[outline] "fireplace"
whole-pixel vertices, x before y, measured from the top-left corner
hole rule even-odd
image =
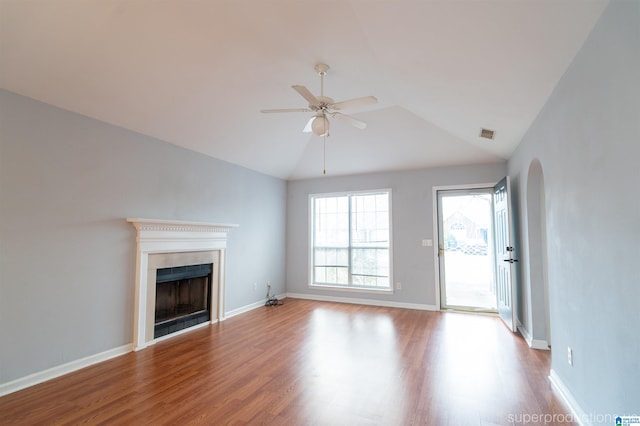
[[[227,234],[235,225],[195,222],[137,219],[127,219],[137,230],[137,242],[134,317],[134,333],[133,350],[140,350],[161,339],[168,338],[193,329],[224,320],[225,266]]]
[[[211,320],[210,299],[213,264],[201,264],[157,269],[156,274],[156,287],[154,333],[154,338],[164,336]]]

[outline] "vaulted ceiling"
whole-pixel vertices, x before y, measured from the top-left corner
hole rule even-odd
[[[324,94],[338,101],[369,95],[377,96],[379,103],[345,112],[369,124],[364,131],[334,119],[326,143],[326,170],[330,175],[502,161],[509,157],[550,95],[607,4],[605,0],[356,0],[345,1],[187,0],[0,0],[0,84],[2,88],[267,174],[286,179],[323,176],[323,140],[302,131],[311,113],[261,114],[263,108],[304,108],[308,104],[290,85],[304,85],[317,95],[320,91],[319,78],[313,68],[318,61],[331,65],[324,84]],[[496,130],[494,141],[479,138],[480,128]]]

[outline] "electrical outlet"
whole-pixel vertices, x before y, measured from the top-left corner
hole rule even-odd
[[[256,291],[257,289],[257,282],[254,282],[253,285],[253,290]]]
[[[571,347],[568,347],[567,354],[568,358],[568,364],[571,366],[573,366],[573,352]]]
[[[429,247],[433,245],[433,243],[431,239],[423,239],[422,242],[422,246],[427,247]]]
[[[397,282],[396,285],[396,290],[400,290],[402,289],[402,285],[401,282]]]

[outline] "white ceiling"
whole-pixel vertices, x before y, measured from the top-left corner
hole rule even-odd
[[[374,94],[380,101],[375,105],[346,112],[369,124],[365,131],[332,120],[331,137],[327,139],[326,166],[329,175],[501,161],[508,158],[528,129],[604,9],[607,0],[353,0],[349,1],[183,0],[0,0],[0,87],[42,101],[280,178],[291,179],[322,176],[323,165],[322,138],[301,133],[311,113],[260,114],[260,108],[306,108],[306,102],[289,86],[300,83],[319,95],[319,78],[312,67],[319,61],[332,66],[325,79],[325,94],[338,101]],[[494,142],[478,138],[481,126],[496,130]]]

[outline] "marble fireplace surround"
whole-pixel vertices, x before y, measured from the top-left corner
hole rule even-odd
[[[155,343],[154,332],[156,270],[160,268],[208,263],[213,264],[211,288],[211,321],[192,327],[193,328],[224,320],[225,268],[225,260],[228,232],[239,225],[200,222],[131,218],[127,218],[127,222],[131,223],[137,230],[136,247],[136,263],[133,344],[133,349],[137,351]],[[181,333],[177,332],[159,339],[165,339]]]

